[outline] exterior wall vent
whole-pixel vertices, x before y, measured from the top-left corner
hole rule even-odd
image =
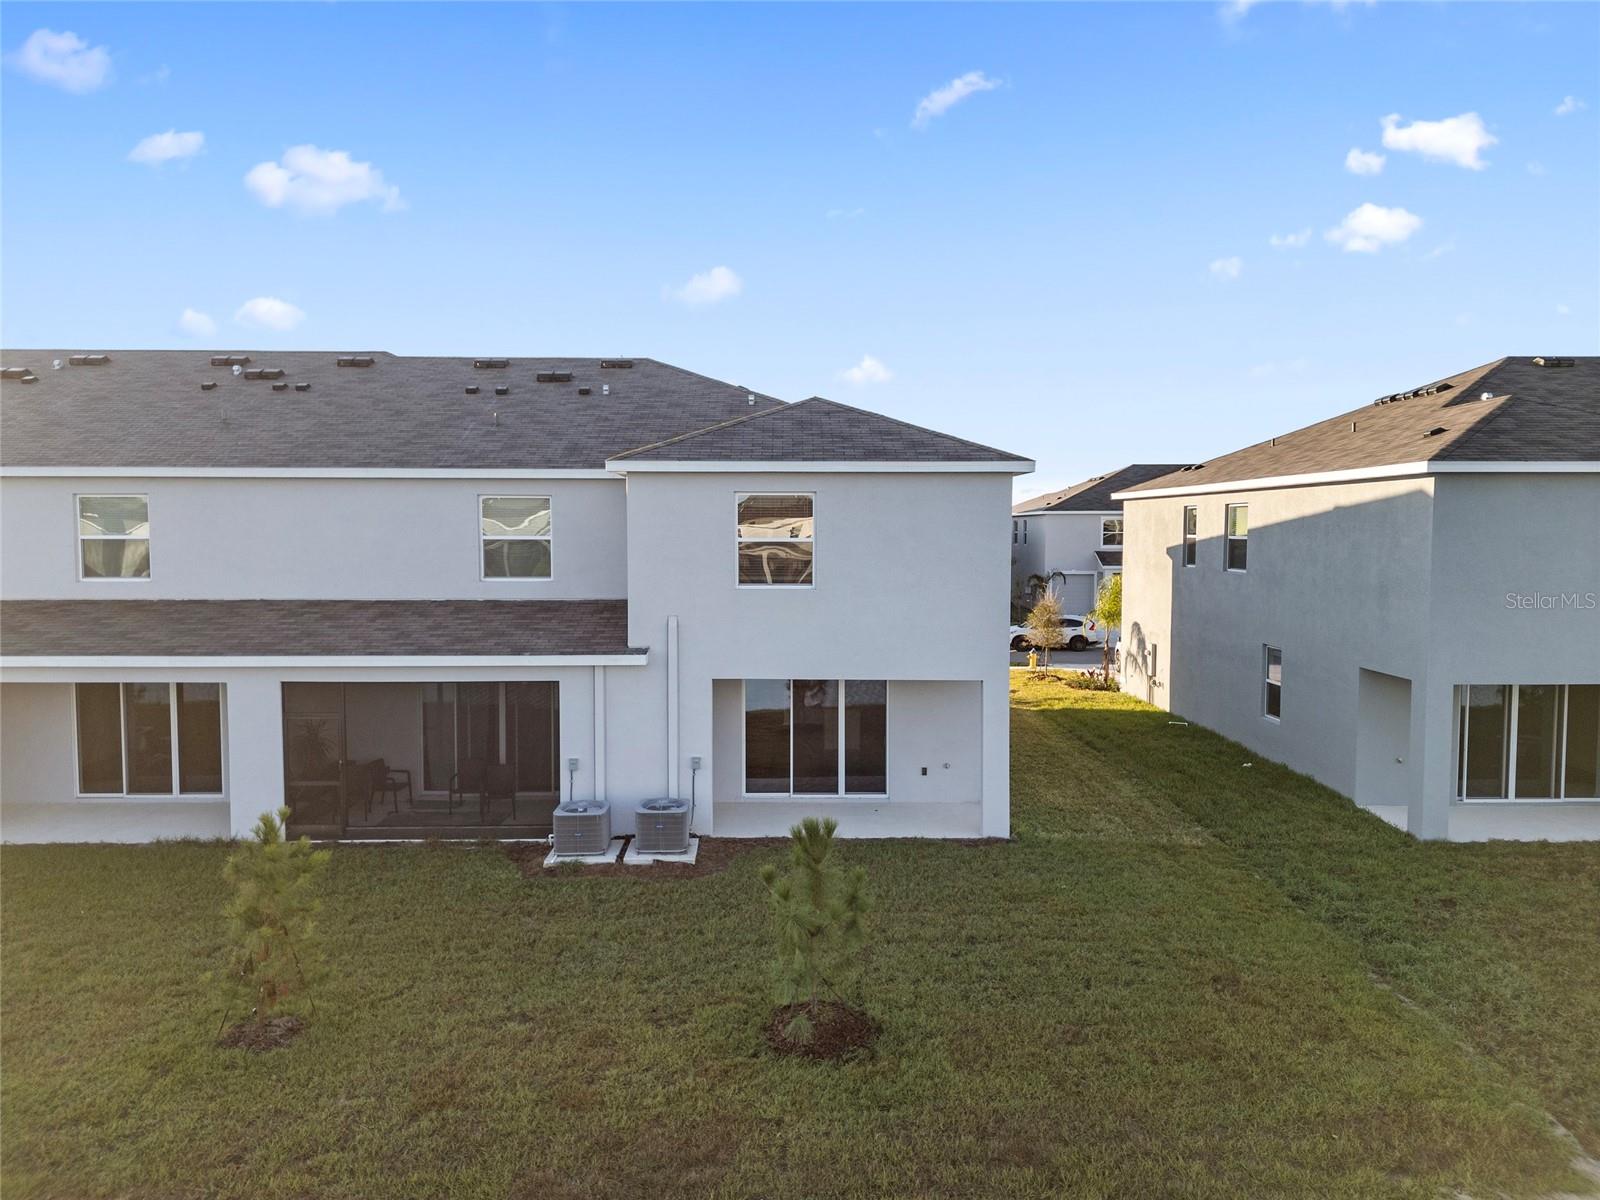
[[[634,361],[626,359],[602,359],[599,363],[600,368],[605,369],[631,369],[634,365]]]
[[[336,366],[342,368],[368,368],[374,366],[375,360],[374,356],[358,355],[349,355],[336,358]]]
[[[508,359],[500,358],[484,358],[474,360],[474,369],[504,369],[509,367],[510,363]]]
[[[1570,368],[1575,366],[1575,358],[1569,357],[1535,356],[1532,361],[1537,365],[1546,368]]]
[[[571,382],[573,377],[571,371],[545,371],[536,373],[536,382],[545,383],[562,383]]]
[[[243,366],[248,364],[251,360],[249,355],[238,354],[240,355],[213,355],[210,359],[210,366]]]
[[[248,380],[276,380],[282,378],[286,372],[281,368],[251,368],[243,371],[243,377]]]
[[[109,364],[111,360],[108,354],[86,354],[73,355],[69,356],[69,365],[76,366],[100,366]]]

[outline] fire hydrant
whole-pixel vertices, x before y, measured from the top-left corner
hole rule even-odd
[[[1038,650],[1035,648],[1031,648],[1028,657],[1028,663],[1030,671],[1036,672],[1038,668]]]

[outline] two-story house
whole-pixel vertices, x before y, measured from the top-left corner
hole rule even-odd
[[[819,398],[792,404],[647,359],[466,359],[319,352],[5,351],[0,428],[0,835],[9,840],[121,840],[242,834],[262,811],[288,804],[292,831],[325,837],[540,836],[560,798],[608,799],[619,833],[631,830],[631,802],[662,796],[693,798],[699,834],[777,835],[802,814],[834,815],[846,835],[1003,836],[1008,832],[1007,567],[1001,551],[1012,477],[1033,467],[1017,456]],[[960,555],[960,572],[930,570],[927,545],[883,535],[883,513],[911,511]]]
[[[1310,775],[1422,838],[1600,838],[1600,358],[1506,358],[1400,393],[1119,493],[1126,513],[1123,663],[1126,689]]]
[[[1115,493],[1178,469],[1182,464],[1134,464],[1063,489],[1016,503],[1012,510],[1011,535],[1013,617],[1019,621],[1045,587],[1053,587],[1066,612],[1079,614],[1091,611],[1102,583],[1122,569],[1123,537],[1123,511],[1121,502],[1113,499]]]

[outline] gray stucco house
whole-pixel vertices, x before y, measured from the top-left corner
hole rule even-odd
[[[1600,358],[1514,357],[1461,372],[1120,492],[1125,512],[1123,670],[1126,689],[1305,772],[1422,838],[1600,838]]]
[[[1068,613],[1086,613],[1092,608],[1102,583],[1122,569],[1123,541],[1123,503],[1112,498],[1115,493],[1179,469],[1182,464],[1133,464],[1056,491],[1013,504],[1011,534],[1013,614],[1018,620],[1043,586],[1052,586]]]
[[[776,835],[802,814],[834,815],[846,835],[1003,836],[1008,832],[1007,562],[1002,551],[1013,476],[1033,468],[1017,456],[819,398],[792,404],[648,359],[472,359],[274,351],[228,352],[5,350],[0,413],[0,835],[9,840],[120,840],[241,834],[261,811],[289,804],[292,830],[324,837],[539,836],[559,798],[607,798],[618,833],[632,830],[630,802],[662,796],[694,797],[696,833]],[[884,537],[883,513],[910,511],[962,554],[961,572],[930,571],[922,540]]]

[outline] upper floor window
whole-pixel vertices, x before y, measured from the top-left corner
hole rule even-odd
[[[1276,722],[1281,719],[1282,673],[1282,649],[1264,646],[1264,670],[1263,715]]]
[[[1012,544],[1015,545],[1019,542],[1020,521],[1012,520]]]
[[[814,521],[814,495],[802,494],[742,494],[737,497],[737,580],[739,586],[809,586],[813,585]]]
[[[551,501],[549,496],[485,496],[480,498],[480,533],[482,544],[482,570],[484,579],[548,579],[551,575]]]
[[[216,683],[78,683],[74,691],[78,785],[80,795],[143,795],[220,794],[223,790],[221,735],[221,686]]]
[[[1103,517],[1101,524],[1101,548],[1120,548],[1123,544],[1123,517]]]
[[[1185,567],[1192,567],[1196,565],[1198,512],[1197,506],[1190,505],[1183,507],[1182,545],[1182,562]]]
[[[1227,570],[1243,572],[1247,569],[1248,516],[1248,506],[1244,504],[1231,504],[1226,506],[1225,545],[1225,565]]]
[[[1022,523],[1022,545],[1028,545],[1028,519],[1025,518]]]
[[[86,580],[109,579],[148,579],[150,575],[150,538],[147,495],[79,495],[77,499],[78,533],[80,556],[80,578]]]

